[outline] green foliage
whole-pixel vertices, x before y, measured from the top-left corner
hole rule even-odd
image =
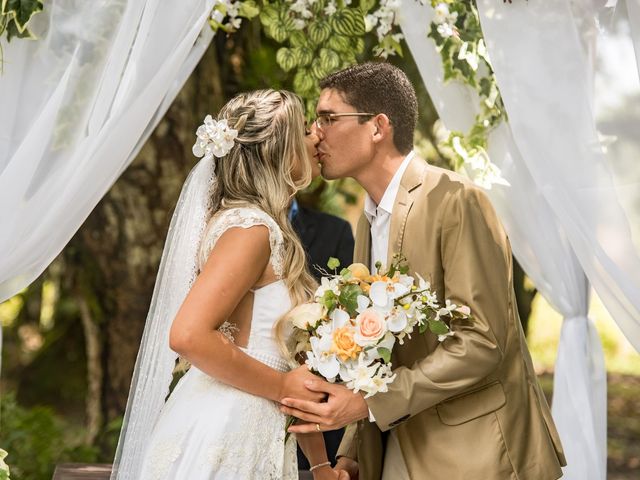
[[[480,99],[479,112],[476,116],[474,124],[468,133],[451,132],[448,138],[442,145],[450,156],[455,169],[459,170],[465,165],[477,171],[479,179],[489,184],[499,176],[499,171],[490,162],[486,152],[489,132],[507,118],[496,80],[485,45],[478,12],[474,1],[450,0],[431,0],[433,8],[446,8],[448,12],[447,16],[437,14],[430,26],[428,36],[433,39],[441,56],[445,81],[459,81],[476,90]]]
[[[344,306],[351,317],[356,317],[358,305],[357,301],[357,297],[363,294],[363,292],[359,285],[355,284],[348,284],[343,286],[340,292],[339,299],[342,306]]]
[[[391,360],[391,350],[387,348],[383,347],[378,347],[377,350],[378,353],[381,357],[385,363],[389,363]]]
[[[328,309],[326,310],[330,313],[337,305],[338,298],[332,290],[325,290],[323,297],[317,301]]]
[[[5,33],[9,42],[13,37],[24,38],[35,38],[26,26],[32,17],[43,9],[43,4],[41,0],[2,0],[0,11],[0,37]]]
[[[441,320],[430,319],[428,322],[428,327],[431,332],[437,335],[443,335],[448,333],[449,329],[445,322]]]
[[[362,38],[365,34],[364,16],[375,4],[367,1],[367,9],[341,6],[332,11],[327,0],[318,0],[310,6],[313,15],[309,18],[297,14],[290,3],[283,0],[278,0],[272,3],[265,3],[259,15],[260,21],[266,35],[283,46],[278,51],[276,59],[280,67],[293,75],[293,89],[306,100],[308,117],[311,118],[319,92],[318,81],[329,74],[356,62],[356,55],[364,50],[364,42]]]
[[[2,419],[2,445],[9,453],[12,477],[21,480],[50,480],[57,463],[73,461],[84,462],[92,462],[96,460],[98,454],[97,449],[79,444],[76,437],[75,442],[65,436],[65,432],[68,427],[47,407],[39,407],[25,408],[17,404],[14,394],[10,393],[2,396],[0,415]]]
[[[4,460],[8,455],[8,454],[5,450],[1,449],[0,450],[0,480],[9,480],[10,473],[10,469],[9,467]]]
[[[41,0],[1,0],[0,11],[0,40],[5,35],[8,42],[15,38],[26,38],[33,39],[35,37],[29,29],[27,24],[34,15],[43,10],[43,4]],[[3,59],[1,46],[0,48],[0,74]]]
[[[330,257],[327,263],[328,268],[332,270],[333,270],[337,269],[340,265],[340,260],[334,257]]]

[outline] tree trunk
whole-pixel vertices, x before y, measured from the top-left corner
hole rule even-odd
[[[85,331],[94,331],[94,326],[100,330],[101,346],[92,345],[91,352],[101,351],[101,372],[93,364],[92,371],[102,377],[100,389],[94,384],[88,399],[91,423],[95,422],[98,408],[106,423],[122,415],[126,405],[132,373],[139,346],[171,215],[186,176],[197,160],[190,151],[195,138],[195,128],[200,124],[206,113],[217,111],[224,102],[214,44],[189,79],[165,116],[137,157],[94,210],[72,241],[73,248],[65,250],[71,263],[83,266],[83,272],[78,272],[74,282],[81,288],[87,305],[83,317]],[[97,407],[96,392],[101,393]]]

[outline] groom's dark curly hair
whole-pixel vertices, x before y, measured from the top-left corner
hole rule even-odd
[[[319,86],[323,89],[335,89],[343,94],[346,102],[354,107],[359,111],[378,114],[383,113],[388,117],[393,127],[393,137],[394,145],[400,153],[407,154],[413,147],[413,135],[417,120],[417,101],[414,88],[404,72],[391,64],[382,62],[369,62],[355,65],[329,75],[319,82]],[[359,121],[363,122],[369,119],[365,117]]]

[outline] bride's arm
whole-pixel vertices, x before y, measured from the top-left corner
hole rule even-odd
[[[328,464],[318,468],[316,468],[312,471],[315,480],[338,478],[336,472],[334,472],[329,464],[324,439],[322,433],[313,432],[306,434],[296,434],[296,439],[311,467],[324,464]]]
[[[311,392],[303,386],[303,379],[313,375],[301,368],[285,374],[273,369],[245,354],[217,329],[233,312],[240,301],[262,276],[269,261],[270,251],[268,228],[261,226],[255,226],[247,229],[231,228],[220,237],[175,318],[170,331],[170,347],[199,369],[213,377],[246,392],[276,401],[288,396],[320,401],[324,395]]]

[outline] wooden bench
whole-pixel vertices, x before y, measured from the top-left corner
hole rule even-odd
[[[56,467],[52,480],[108,480],[111,472],[111,464],[91,464],[69,463],[61,464]],[[299,473],[299,480],[312,480],[313,478],[311,472],[301,470]]]

